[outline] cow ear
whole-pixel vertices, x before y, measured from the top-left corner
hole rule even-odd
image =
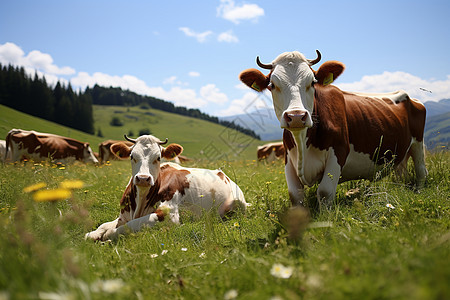
[[[239,76],[240,80],[249,87],[259,92],[263,92],[264,88],[265,90],[270,82],[269,76],[265,76],[261,71],[251,68],[253,69],[248,69],[241,72]]]
[[[162,150],[162,157],[166,158],[167,159],[171,159],[177,156],[182,153],[183,149],[183,148],[181,145],[177,144],[171,144],[164,148]]]
[[[122,142],[118,142],[111,145],[110,148],[111,151],[116,157],[121,158],[127,158],[130,156],[131,152],[131,148],[126,145],[126,144]]]
[[[331,84],[344,70],[346,66],[342,63],[337,61],[328,61],[324,63],[323,63],[315,74],[315,78],[316,78],[318,84],[325,85]]]

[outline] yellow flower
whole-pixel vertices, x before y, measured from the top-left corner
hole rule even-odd
[[[61,188],[57,188],[59,189],[50,190],[46,190],[38,191],[34,194],[33,195],[33,200],[37,202],[54,201],[63,200],[68,198],[71,197],[72,193],[70,190]]]
[[[234,225],[234,227],[239,228],[240,226],[241,225],[237,222],[235,222]]]
[[[47,186],[47,185],[48,184],[40,182],[42,183],[38,183],[27,187],[22,190],[27,193],[34,192],[38,190]]]
[[[78,189],[83,187],[84,185],[84,183],[80,180],[66,180],[60,183],[60,187],[63,189]]]

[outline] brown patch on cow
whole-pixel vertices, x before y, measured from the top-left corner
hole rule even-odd
[[[158,221],[160,221],[160,222],[164,221],[165,216],[164,212],[160,209],[157,209],[155,212],[155,213],[157,216],[158,217]]]
[[[160,186],[158,192],[158,196],[161,200],[159,201],[167,201],[172,199],[174,195],[177,191],[182,195],[186,194],[185,193],[185,189],[189,188],[189,183],[187,177],[187,175],[191,173],[187,170],[179,170],[169,165],[162,165],[160,173],[158,179]]]
[[[283,143],[285,150],[285,165],[287,164],[288,156],[288,151],[292,150],[296,145],[294,138],[292,134],[289,130],[285,129],[283,131]]]
[[[218,177],[227,184],[228,182],[229,184],[230,180],[223,172],[219,171],[217,174]]]
[[[270,74],[266,76],[260,71],[256,69],[252,68],[243,71],[240,73],[239,78],[241,81],[249,87],[259,92],[261,92],[265,89],[266,89],[270,82]]]
[[[265,159],[270,156],[273,151],[275,153],[275,157],[278,158],[284,155],[285,151],[284,147],[283,142],[279,142],[281,143],[272,143],[268,144],[258,147],[257,153],[257,157],[259,161]]]
[[[136,208],[136,196],[137,194],[136,187],[133,183],[131,179],[130,182],[126,188],[124,192],[120,201],[120,203],[121,213],[127,211],[125,212],[130,212],[132,208],[133,212]]]

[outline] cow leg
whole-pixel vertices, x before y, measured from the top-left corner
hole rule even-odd
[[[425,182],[426,177],[428,174],[425,163],[425,152],[424,154],[425,147],[423,141],[419,142],[414,139],[413,140],[409,152],[413,160],[415,168],[416,178],[416,184],[418,189],[422,188]]]
[[[303,205],[304,195],[304,185],[301,183],[295,168],[293,166],[290,160],[285,166],[285,175],[290,199],[293,206],[301,206]]]
[[[116,220],[109,222],[103,224],[99,226],[97,230],[90,232],[85,235],[85,239],[100,240],[104,240],[103,238],[105,234],[106,233],[112,229],[115,229],[117,226],[119,218],[116,219]]]
[[[337,163],[337,159],[333,152],[331,152],[329,158],[326,163],[323,176],[321,181],[319,184],[317,192],[317,197],[320,205],[324,205],[327,207],[331,207],[332,204],[335,197],[337,187],[341,173],[341,166]]]

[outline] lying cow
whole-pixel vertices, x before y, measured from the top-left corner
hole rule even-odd
[[[116,239],[118,235],[139,231],[143,226],[152,227],[156,222],[164,220],[165,211],[169,211],[169,219],[176,224],[180,221],[179,209],[184,207],[197,214],[216,208],[220,216],[224,216],[229,212],[238,207],[245,209],[247,205],[241,190],[233,181],[220,170],[212,170],[192,168],[185,168],[173,163],[160,163],[162,158],[174,158],[182,152],[183,148],[177,144],[170,144],[166,148],[162,147],[167,141],[163,143],[152,135],[145,135],[133,140],[125,136],[125,138],[135,144],[130,148],[124,143],[118,143],[111,146],[113,153],[117,153],[122,157],[131,157],[132,175],[120,202],[121,211],[119,216],[116,220],[100,225],[97,230],[87,233],[85,238],[96,240]]]
[[[284,156],[285,151],[284,147],[283,142],[277,142],[275,143],[270,143],[260,146],[258,146],[257,151],[257,157],[258,161],[260,161],[264,160],[268,162],[272,162]]]
[[[11,129],[6,138],[6,154],[11,153],[11,159],[13,162],[26,158],[36,161],[40,161],[50,159],[61,162],[69,162],[75,160],[79,160],[85,162],[97,163],[98,161],[94,155],[88,143],[84,143],[73,139],[52,134],[45,133],[41,133],[34,131],[29,131],[18,129]]]
[[[316,72],[310,67],[319,62],[322,55],[317,50],[318,57],[314,60],[308,60],[300,52],[287,52],[280,55],[270,64],[262,64],[257,57],[257,64],[262,68],[270,70],[269,74],[265,75],[256,69],[248,69],[240,73],[240,79],[248,86],[260,92],[266,89],[271,91],[276,115],[284,131],[283,140],[286,149],[285,172],[290,198],[294,205],[301,205],[304,197],[304,185],[311,186],[319,181],[317,193],[319,203],[330,205],[334,199],[338,182],[362,178],[373,179],[376,173],[384,167],[385,162],[393,162],[397,168],[404,171],[409,156],[413,158],[418,188],[423,185],[427,174],[424,158],[424,143],[423,136],[426,112],[424,105],[417,100],[411,98],[403,91],[386,94],[365,94],[345,92],[330,84],[335,79],[344,71],[344,65],[336,60],[323,63]]]

